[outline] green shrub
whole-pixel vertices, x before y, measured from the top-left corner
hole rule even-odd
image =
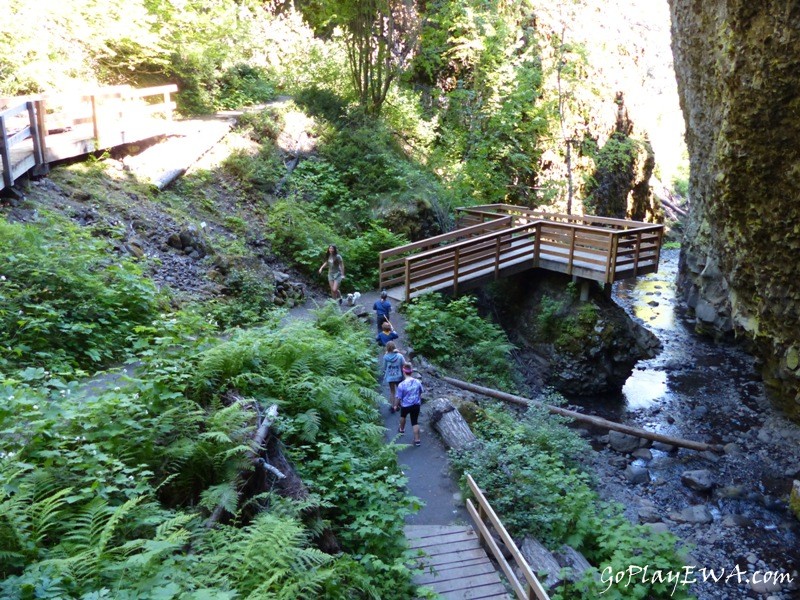
[[[354,117],[354,122],[347,127],[332,130],[324,136],[320,148],[320,154],[336,168],[343,182],[355,197],[368,198],[405,188],[402,165],[407,161],[388,128],[379,121],[359,124],[360,117]]]
[[[385,446],[378,416],[372,350],[361,323],[332,305],[318,311],[318,320],[252,330],[224,342],[208,338],[209,326],[186,312],[151,326],[158,333],[139,345],[144,364],[132,382],[101,394],[45,376],[37,381],[39,389],[21,385],[0,388],[0,433],[5,441],[0,456],[0,596],[14,600],[33,598],[228,598],[249,596],[291,599],[316,595],[336,599],[411,596],[410,572],[405,565],[403,521],[416,502],[405,496],[405,481],[391,446]],[[255,405],[260,412],[275,402],[281,409],[274,430],[311,494],[299,503],[264,493],[246,509],[238,506],[237,475],[250,467]],[[344,550],[338,555],[323,554],[313,543],[323,528],[330,528]],[[202,523],[219,503],[235,517],[209,530]],[[229,402],[232,387],[243,400]]]
[[[247,191],[272,192],[278,182],[285,173],[285,167],[278,151],[273,145],[266,145],[261,148],[258,153],[252,154],[244,150],[236,150],[226,157],[222,164],[223,170],[229,175],[237,179]]]
[[[341,120],[346,113],[347,101],[335,92],[328,89],[316,86],[311,86],[300,89],[294,96],[294,100],[300,106],[310,115],[323,118],[331,123],[335,123]]]
[[[407,316],[406,332],[415,351],[464,378],[491,383],[495,387],[515,389],[510,357],[513,347],[500,327],[479,315],[473,297],[466,296],[448,302],[438,295],[428,295],[416,299],[406,306]]]
[[[590,486],[589,476],[580,469],[580,461],[590,450],[587,443],[565,425],[565,419],[549,414],[542,408],[532,406],[521,419],[519,413],[499,407],[485,409],[473,423],[476,434],[481,441],[480,450],[452,453],[453,463],[459,471],[471,474],[514,537],[533,536],[553,550],[566,543],[581,551],[595,567],[578,584],[566,584],[553,592],[552,597],[557,599],[610,597],[615,598],[687,598],[685,586],[678,586],[675,596],[671,596],[673,584],[639,583],[629,586],[613,586],[606,592],[607,584],[596,578],[598,572],[609,569],[613,572],[624,571],[630,565],[649,565],[655,569],[679,572],[686,559],[676,547],[677,539],[670,534],[655,534],[646,526],[633,525],[623,516],[621,506],[601,502]],[[546,403],[557,403],[559,399],[548,397]]]
[[[156,317],[159,303],[154,285],[130,259],[115,256],[107,242],[92,238],[71,224],[49,220],[34,226],[0,221],[0,369],[42,365],[53,371],[70,367],[99,366],[120,358],[128,345],[130,330],[137,325],[148,324]]]
[[[275,90],[265,70],[244,63],[240,63],[226,70],[220,79],[218,96],[216,102],[217,108],[234,109],[268,101],[274,97]]]
[[[278,137],[284,126],[284,120],[283,115],[276,109],[272,107],[268,107],[264,109],[256,112],[246,112],[240,115],[237,122],[237,127],[242,130],[246,131],[249,137],[256,142],[263,144],[275,141]]]
[[[320,265],[325,261],[327,248],[331,244],[336,245],[345,262],[346,277],[342,285],[343,291],[372,289],[376,287],[378,279],[378,253],[383,250],[406,243],[404,238],[391,233],[386,229],[374,224],[365,232],[349,239],[336,233],[328,222],[311,210],[309,203],[299,203],[288,200],[275,203],[268,217],[269,235],[276,252],[295,263],[308,274],[319,277],[316,272]]]
[[[214,299],[203,304],[200,308],[208,317],[212,321],[222,330],[232,327],[241,327],[263,323],[275,308],[272,301],[274,290],[273,280],[266,280],[264,274],[244,268],[238,268],[232,270],[226,279],[226,296]]]

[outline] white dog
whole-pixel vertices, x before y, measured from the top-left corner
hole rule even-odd
[[[358,292],[353,292],[355,293],[348,293],[346,297],[346,300],[349,306],[354,306],[361,296],[362,295]]]

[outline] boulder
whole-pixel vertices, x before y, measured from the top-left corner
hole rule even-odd
[[[705,492],[710,490],[715,486],[715,482],[711,473],[708,470],[702,469],[700,470],[695,470],[685,471],[681,476],[681,482],[686,486],[697,491]]]
[[[670,514],[670,519],[679,523],[702,524],[708,524],[713,522],[713,517],[707,506],[703,505],[696,505],[694,506],[690,506],[678,512],[674,512]]]
[[[629,482],[636,484],[640,484],[649,483],[650,479],[650,473],[646,468],[633,465],[629,465],[626,469],[624,473]]]
[[[609,443],[614,450],[624,453],[630,453],[639,448],[639,438],[631,435],[616,431],[609,431]]]

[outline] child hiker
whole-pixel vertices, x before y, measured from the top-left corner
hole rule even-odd
[[[387,321],[383,323],[381,332],[375,337],[376,341],[380,346],[385,347],[388,342],[398,339],[398,335],[393,328],[392,324]]]
[[[393,341],[389,341],[386,345],[386,352],[383,359],[384,382],[388,384],[389,388],[390,412],[392,413],[396,412],[398,407],[395,393],[398,383],[403,380],[402,366],[405,364],[405,360]]]
[[[406,363],[402,368],[404,379],[397,387],[396,392],[397,401],[400,407],[400,417],[398,433],[405,434],[406,417],[410,416],[413,434],[414,445],[418,447],[421,445],[418,421],[421,405],[421,399],[423,391],[423,387],[420,381],[413,377],[413,369],[411,363]]]

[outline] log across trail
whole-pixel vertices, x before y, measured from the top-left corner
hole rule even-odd
[[[584,414],[544,403],[539,401],[518,396],[490,388],[480,386],[449,377],[442,377],[443,381],[460,388],[482,395],[525,406],[536,405],[546,408],[551,414],[558,414],[579,421],[591,424],[595,426],[628,434],[634,436],[664,443],[671,445],[699,451],[721,452],[722,448],[718,445],[710,444],[659,434],[642,429],[610,421],[600,417]]]

